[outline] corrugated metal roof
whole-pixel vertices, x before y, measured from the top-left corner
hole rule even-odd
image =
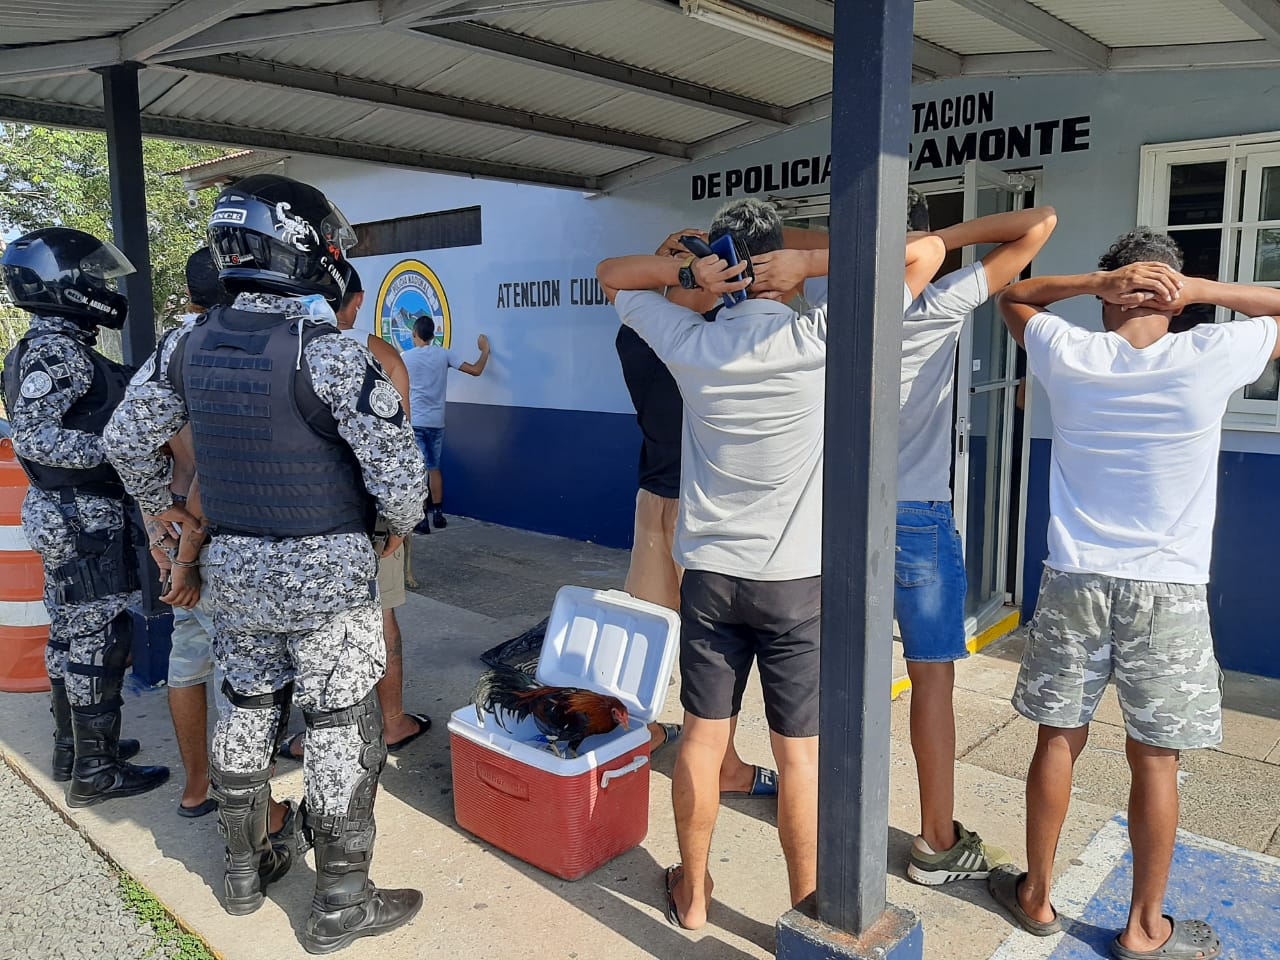
[[[214,28],[213,50],[235,55],[183,71],[183,60],[171,51],[139,76],[140,100],[147,116],[223,124],[256,144],[291,151],[290,134],[311,136],[311,149],[363,156],[378,146],[509,166],[514,179],[530,168],[557,173],[566,185],[625,169],[646,158],[635,138],[655,138],[654,152],[672,153],[672,145],[693,145],[750,122],[764,104],[784,109],[831,93],[830,64],[684,15],[675,0],[603,0],[521,8],[518,0],[475,3],[475,9],[489,8],[481,29],[453,29],[449,40],[400,24],[347,26],[389,8],[355,0],[251,0],[233,20]],[[178,0],[9,0],[0,5],[0,97],[9,97],[9,116],[59,117],[30,103],[102,108],[101,79],[90,70],[111,63],[112,43],[61,49],[57,41],[118,35],[177,5]],[[1234,42],[1224,63],[1276,62],[1280,55],[1215,0],[1029,0],[1106,47],[1126,49],[1124,65],[1135,68],[1132,48],[1193,43],[1210,62],[1215,43]],[[1000,54],[1018,53],[1018,70],[1082,69],[1079,57],[1061,56],[952,0],[915,0],[915,35],[973,61],[975,71],[1000,73]],[[316,83],[315,78],[282,70],[273,85],[226,79],[217,72],[262,71],[262,63],[302,68],[328,78],[346,76],[508,110],[509,127],[473,123],[460,118],[441,120],[374,102],[391,91],[370,90],[366,100],[343,99],[341,81],[325,96],[282,85]],[[523,113],[591,125],[590,138],[622,138],[630,149],[526,132]],[[964,62],[940,57],[925,72],[962,73]],[[267,31],[255,34],[254,15],[289,9],[299,13],[270,17]],[[499,53],[484,49],[496,38],[517,48]],[[834,10],[833,2],[814,0],[817,16]],[[296,22],[299,36],[273,39]],[[247,38],[239,46],[227,38],[242,32]],[[730,0],[769,6],[775,0]],[[350,3],[352,11],[326,9]],[[68,111],[65,123],[81,119]]]
[[[173,6],[172,0],[48,0],[7,0],[0,7],[0,42],[6,45],[41,43],[105,36],[125,31]]]
[[[951,0],[915,0],[915,34],[923,39],[963,55],[969,55],[1044,50],[1038,44],[957,4]]]
[[[1053,15],[1112,47],[1221,42],[1258,39],[1259,35],[1216,3],[1206,3],[1201,0],[1162,0],[1157,17],[1141,3],[1118,3],[1113,0],[1033,0],[1037,5]]]

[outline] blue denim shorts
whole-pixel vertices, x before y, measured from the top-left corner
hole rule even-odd
[[[894,610],[903,642],[905,658],[910,661],[931,662],[950,662],[968,657],[964,625],[964,604],[967,582],[960,540],[949,501],[898,501],[897,509]]]
[[[438,470],[441,466],[444,432],[444,428],[419,427],[415,426],[413,430],[418,446],[424,459],[427,470]]]

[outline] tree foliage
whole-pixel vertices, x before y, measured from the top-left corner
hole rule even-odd
[[[105,134],[0,122],[0,235],[11,235],[53,225],[76,228],[108,240],[112,237],[110,191]],[[143,149],[154,307],[158,327],[176,322],[185,302],[185,261],[193,250],[204,242],[205,229],[214,199],[212,190],[199,193],[193,209],[180,177],[163,175],[181,167],[226,154],[223,148],[144,138]]]

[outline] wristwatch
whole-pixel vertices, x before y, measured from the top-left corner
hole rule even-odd
[[[697,257],[690,256],[681,267],[678,274],[680,286],[684,289],[689,290],[700,289],[692,270],[692,265]]]

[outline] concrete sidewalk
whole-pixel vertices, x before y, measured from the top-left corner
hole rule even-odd
[[[726,800],[712,848],[717,897],[708,927],[697,935],[679,932],[663,919],[662,871],[678,858],[670,802],[671,753],[654,756],[649,835],[641,846],[574,884],[558,880],[477,841],[457,827],[453,815],[446,717],[465,702],[482,667],[476,655],[545,617],[559,585],[617,587],[625,576],[627,553],[451,517],[448,529],[413,539],[413,572],[420,585],[400,612],[406,663],[406,708],[435,718],[432,733],[389,760],[379,796],[375,880],[384,886],[411,885],[424,890],[427,905],[412,925],[385,938],[357,942],[344,958],[448,957],[524,960],[534,951],[548,958],[702,958],[724,960],[772,957],[775,919],[788,907],[785,873],[770,801]],[[228,960],[304,958],[296,936],[308,909],[313,876],[309,858],[270,891],[267,905],[247,919],[226,916],[217,898],[223,856],[213,817],[191,822],[176,817],[180,770],[163,688],[127,698],[125,731],[143,740],[142,760],[173,765],[174,781],[150,795],[66,814],[121,866],[137,878]],[[1224,749],[1187,755],[1182,825],[1190,832],[1264,853],[1280,854],[1280,683],[1235,675],[1227,678],[1228,717]],[[1021,859],[1023,778],[1034,738],[1034,727],[1015,716],[1007,700],[1017,670],[1018,634],[961,663],[956,701],[959,717],[958,818]],[[924,920],[926,958],[990,958],[1009,937],[1010,927],[978,882],[923,889],[906,881],[903,866],[917,819],[913,766],[907,736],[909,692],[893,705],[889,899],[917,911]],[[1077,794],[1059,852],[1066,871],[1126,802],[1122,733],[1111,697],[1080,767]],[[46,699],[40,695],[0,696],[0,751],[61,807],[64,790],[49,780],[46,769],[51,732]],[[771,764],[758,687],[752,683],[739,726],[739,749],[749,761]],[[281,760],[273,786],[278,797],[300,795],[301,768]],[[671,686],[662,719],[679,720],[678,686]],[[1280,920],[1272,916],[1271,938],[1280,940]]]

